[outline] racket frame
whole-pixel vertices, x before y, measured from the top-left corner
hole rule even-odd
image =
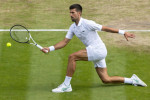
[[[43,47],[37,44],[32,37],[28,29],[22,25],[16,24],[18,25],[13,25],[10,29],[10,35],[12,39],[19,43],[26,43],[34,45],[41,49],[43,49]],[[12,37],[11,33],[13,30],[12,29],[17,26],[20,26],[25,29],[28,33],[29,34],[29,38],[28,41],[25,42],[21,42],[16,40]],[[32,42],[34,43],[29,43],[30,40],[34,41]],[[17,30],[20,31],[22,30]],[[48,52],[48,51],[47,50],[47,52]]]

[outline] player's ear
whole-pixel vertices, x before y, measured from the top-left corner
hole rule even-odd
[[[79,13],[81,17],[82,14],[83,13],[79,11],[78,13]]]

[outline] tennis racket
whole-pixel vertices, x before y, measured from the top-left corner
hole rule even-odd
[[[40,49],[43,49],[43,47],[37,44],[33,39],[28,29],[25,27],[21,25],[15,25],[11,27],[10,30],[10,34],[11,38],[17,42],[21,43],[25,43],[34,45]],[[47,51],[46,51],[47,53],[49,52]]]

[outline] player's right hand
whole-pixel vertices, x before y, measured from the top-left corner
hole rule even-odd
[[[42,49],[40,50],[44,53],[47,53],[50,52],[50,49],[47,47],[45,47]],[[47,52],[47,51],[48,51],[48,52]]]

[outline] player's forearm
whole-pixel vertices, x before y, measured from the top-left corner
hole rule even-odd
[[[65,40],[61,41],[58,43],[54,45],[55,49],[55,50],[60,49],[66,46],[68,44],[64,41]]]
[[[65,39],[61,41],[54,45],[54,49],[56,50],[60,49],[64,47],[69,43],[70,39],[65,38]]]
[[[49,47],[49,51],[52,51],[60,49],[66,46],[68,44],[63,41],[60,41],[60,42],[54,45],[55,46],[51,46]]]
[[[103,26],[102,29],[102,31],[114,33],[118,33],[120,31],[117,29],[115,29]]]
[[[64,47],[69,43],[70,39],[65,38],[65,39],[59,42],[53,46],[51,46],[49,47],[49,51],[52,51],[63,48]]]

